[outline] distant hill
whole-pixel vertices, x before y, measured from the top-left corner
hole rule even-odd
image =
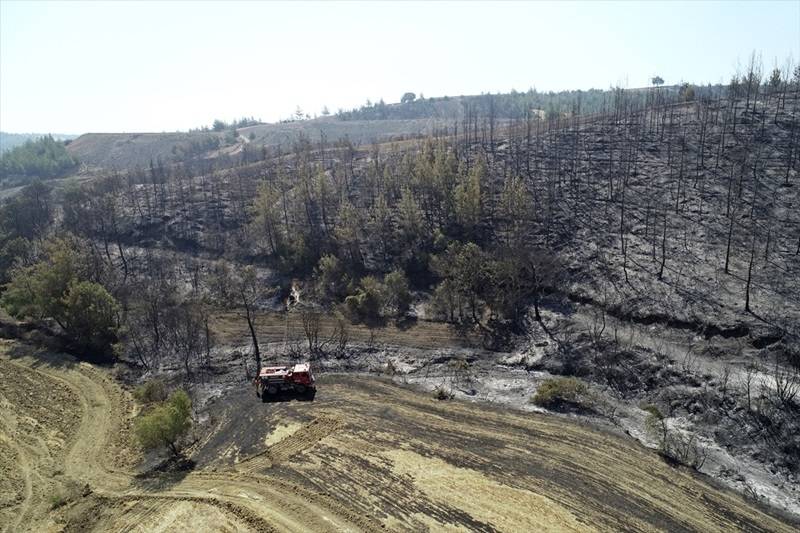
[[[529,112],[534,110],[552,115],[567,114],[589,114],[600,113],[609,106],[620,88],[540,92],[534,89],[523,92],[513,91],[505,93],[418,98],[412,93],[407,93],[399,103],[385,103],[381,101],[367,104],[355,109],[339,111],[335,116],[340,120],[386,120],[432,118],[451,120],[479,114],[484,117],[493,117],[497,119],[509,119],[522,118]],[[624,89],[628,97],[634,96],[644,101],[655,89],[650,87]],[[718,86],[692,86],[698,97],[718,90]],[[678,94],[683,86],[674,85],[657,88],[661,94]]]
[[[174,132],[172,133],[90,133],[82,135],[69,144],[68,151],[83,163],[92,167],[115,169],[132,168],[136,166],[146,166],[152,161],[170,161],[175,157],[174,148],[178,146],[187,146],[194,141],[200,143],[215,139],[220,139],[222,134],[214,132],[196,132],[190,133]]]
[[[33,181],[59,178],[77,170],[78,162],[75,157],[68,153],[64,141],[55,139],[49,134],[33,140],[29,139],[22,144],[0,154],[0,184],[3,188],[24,185]]]
[[[28,140],[35,140],[48,134],[44,133],[9,133],[0,131],[0,154],[15,147],[23,144]],[[71,134],[52,133],[51,136],[56,140],[69,140],[77,138],[79,135]]]
[[[148,166],[151,161],[173,162],[189,157],[215,157],[226,153],[235,154],[248,144],[272,147],[280,145],[288,148],[302,135],[306,136],[313,142],[318,142],[323,135],[328,143],[346,137],[355,144],[368,144],[404,136],[432,134],[436,128],[445,125],[443,121],[435,119],[391,120],[341,120],[332,116],[318,119],[272,124],[261,124],[237,129],[235,138],[230,130],[221,132],[207,131],[156,133],[89,133],[76,138],[68,147],[68,151],[86,165],[97,168],[118,169]]]
[[[534,114],[543,118],[595,114],[611,108],[622,93],[622,89],[592,90],[541,93],[534,91],[449,97],[420,98],[404,96],[404,102],[387,104],[382,101],[332,115],[313,119],[247,126],[219,131],[210,130],[160,133],[90,133],[81,136],[68,145],[68,151],[83,164],[96,169],[126,169],[149,166],[151,162],[169,163],[190,159],[216,158],[263,146],[288,148],[303,135],[315,144],[323,137],[329,143],[345,138],[358,145],[422,135],[431,135],[445,127],[451,128],[458,122],[461,129],[466,120],[477,129],[477,119],[495,121],[496,126]],[[630,105],[643,106],[655,93],[653,87],[624,90]],[[692,87],[696,98],[711,97],[720,87]],[[678,86],[663,86],[658,89],[660,95],[677,94],[683,89]]]

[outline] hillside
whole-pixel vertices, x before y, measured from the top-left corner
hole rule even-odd
[[[328,143],[347,137],[354,143],[364,145],[402,137],[432,134],[438,126],[436,121],[428,119],[410,120],[370,121],[353,121],[343,122],[333,118],[322,118],[289,123],[267,124],[238,128],[236,137],[231,137],[229,132],[155,133],[93,133],[85,134],[74,140],[68,148],[71,154],[90,167],[102,169],[132,169],[136,167],[144,168],[159,160],[166,164],[194,158],[217,158],[221,155],[232,155],[241,154],[245,147],[258,151],[261,147],[289,149],[301,134],[317,144],[323,136]]]
[[[723,330],[753,318],[743,313],[745,276],[754,235],[757,251],[751,289],[770,303],[761,312],[767,321],[790,331],[795,329],[790,311],[798,305],[796,280],[798,233],[795,143],[796,100],[788,99],[778,114],[773,106],[744,111],[738,102],[736,133],[731,135],[732,102],[718,101],[678,105],[616,117],[533,122],[527,138],[524,124],[517,124],[512,137],[499,129],[493,142],[485,129],[452,143],[422,142],[379,153],[377,161],[371,147],[355,151],[328,145],[323,152],[309,145],[306,152],[176,181],[169,179],[155,192],[145,186],[116,191],[120,220],[114,239],[158,237],[160,246],[180,245],[223,255],[287,252],[263,241],[246,227],[259,184],[264,182],[293,205],[287,212],[267,213],[286,247],[299,234],[320,246],[314,253],[343,252],[344,240],[332,236],[345,221],[334,213],[345,204],[334,192],[339,188],[356,211],[356,225],[374,224],[379,194],[388,201],[390,241],[378,243],[379,235],[365,231],[353,236],[361,269],[383,271],[392,266],[376,255],[377,247],[386,246],[391,255],[399,252],[401,194],[406,186],[414,196],[422,219],[421,234],[434,231],[443,217],[456,217],[453,195],[468,166],[484,156],[486,169],[479,187],[480,211],[472,228],[448,227],[450,239],[472,239],[500,248],[511,239],[526,239],[529,246],[557,250],[577,274],[573,297],[603,300],[620,313],[646,318],[654,314],[687,324],[708,324]],[[527,202],[511,214],[502,195],[512,177],[518,177],[525,188],[519,192]],[[133,209],[133,193],[138,204],[161,206],[149,214]],[[270,126],[253,126],[261,139]],[[730,272],[718,275],[727,258]],[[444,159],[458,151],[460,161]],[[305,179],[315,181],[307,192]]]
[[[343,121],[334,118],[242,128],[236,133],[86,135],[69,146],[98,156],[95,174],[60,190],[36,183],[4,202],[1,214],[3,306],[19,320],[0,323],[5,335],[102,362],[114,361],[113,376],[98,380],[116,397],[134,389],[138,404],[86,398],[86,406],[122,405],[110,421],[161,410],[142,397],[147,387],[186,390],[192,402],[192,433],[178,440],[181,456],[130,446],[130,462],[121,470],[91,469],[92,494],[72,495],[56,517],[71,526],[103,529],[140,520],[161,520],[168,500],[185,502],[174,523],[186,525],[196,511],[223,527],[327,529],[320,516],[330,517],[333,529],[512,528],[619,529],[789,530],[800,515],[800,238],[798,133],[800,126],[800,84],[795,80],[771,89],[740,82],[705,94],[667,90],[611,92],[600,112],[489,115],[472,110],[426,136],[401,137],[434,123],[410,120]],[[250,387],[256,370],[266,364],[310,359],[319,379],[319,393],[311,398],[254,396]],[[41,367],[27,345],[11,348],[2,371],[67,376],[76,395],[100,370]],[[42,499],[24,497],[23,512],[41,518]],[[335,135],[355,130],[376,142],[343,142]],[[39,474],[13,474],[17,487],[32,487]],[[72,451],[69,478],[88,468]],[[311,126],[328,128],[322,138],[302,135]],[[157,159],[169,145],[181,163]],[[121,173],[102,171],[102,164],[127,169]],[[538,510],[523,516],[513,510],[521,506]],[[466,441],[473,452],[456,451]]]
[[[426,397],[379,380],[327,375],[322,382],[324,391],[315,402],[293,402],[261,410],[252,394],[238,393],[209,408],[210,423],[197,429],[192,470],[164,476],[138,474],[131,468],[139,457],[129,438],[134,406],[132,399],[102,370],[75,364],[61,356],[29,353],[25,346],[3,343],[0,355],[0,397],[5,404],[0,414],[0,456],[4,457],[0,516],[11,531],[58,528],[73,531],[143,528],[216,528],[243,531],[415,531],[427,528],[537,529],[543,531],[613,531],[621,528],[720,531],[743,528],[749,531],[792,532],[792,527],[731,493],[715,487],[685,470],[668,466],[646,450],[620,438],[546,415],[523,415],[465,403],[436,404]],[[36,426],[50,427],[50,443],[36,438]]]
[[[463,122],[482,121],[496,123],[498,127],[512,120],[520,120],[530,114],[558,116],[587,115],[602,113],[613,105],[615,94],[621,89],[605,90],[592,89],[587,91],[565,91],[557,93],[541,93],[534,91],[417,99],[400,103],[388,104],[379,102],[320,118],[237,128],[235,138],[230,131],[213,132],[209,131],[158,133],[93,133],[81,135],[70,147],[71,153],[90,167],[121,170],[147,166],[160,160],[165,164],[199,158],[212,159],[222,156],[242,154],[246,146],[255,152],[261,147],[289,149],[302,136],[317,144],[323,139],[330,144],[346,138],[353,144],[364,146],[389,140],[431,135],[449,128],[452,133]],[[626,91],[626,98],[645,104],[654,93],[654,89],[634,89]],[[696,97],[713,97],[722,90],[719,86],[691,87]],[[679,96],[687,87],[670,86],[657,89],[662,98]]]
[[[0,131],[0,153],[6,152],[17,146],[23,145],[27,140],[35,140],[50,134],[55,140],[69,140],[77,138],[79,135],[69,134],[28,133],[9,133]]]
[[[82,135],[0,134],[0,533],[466,533],[800,533],[800,64],[800,1],[696,2],[682,10],[670,2],[397,2],[8,2],[0,0],[0,129],[42,125]]]
[[[120,133],[89,133],[80,136],[71,143],[68,148],[69,152],[84,164],[93,167],[121,170],[138,166],[145,167],[151,163],[160,160],[167,162],[175,157],[174,148],[179,145],[189,145],[193,140],[200,144],[213,142],[222,136],[215,133],[134,133],[130,134]]]
[[[618,87],[610,89],[599,89],[540,92],[533,88],[520,92],[515,90],[508,93],[432,97],[427,98],[408,93],[401,102],[387,104],[383,101],[368,103],[356,109],[339,111],[335,116],[341,120],[388,120],[430,118],[450,121],[468,116],[480,116],[487,120],[520,118],[532,113],[554,116],[582,114],[586,115],[605,112],[611,105],[615,94],[623,90]],[[646,101],[656,91],[663,95],[679,95],[690,87],[697,97],[711,97],[721,93],[722,88],[718,86],[698,86],[685,84],[681,85],[625,89],[626,97]]]

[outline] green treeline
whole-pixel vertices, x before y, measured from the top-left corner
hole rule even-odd
[[[60,177],[77,167],[78,161],[68,153],[64,142],[55,140],[52,136],[48,135],[34,141],[28,141],[24,144],[16,147],[0,156],[0,181],[9,181],[28,182],[35,178],[44,179]]]
[[[341,120],[383,120],[437,118],[458,118],[473,119],[478,116],[489,120],[522,118],[533,112],[542,116],[576,115],[601,113],[610,110],[623,91],[620,87],[605,90],[597,89],[551,92],[540,92],[534,89],[523,92],[513,91],[509,93],[427,98],[418,98],[412,93],[405,93],[400,103],[388,104],[383,101],[369,102],[359,108],[339,111],[335,116]],[[692,86],[685,84],[698,96],[710,97],[718,95],[724,89],[720,86]],[[648,89],[634,89],[625,91],[627,99],[637,99],[644,103],[652,94]],[[665,87],[659,89],[664,93],[679,94],[686,89],[681,86]]]

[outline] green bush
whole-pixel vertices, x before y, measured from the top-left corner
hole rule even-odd
[[[359,318],[365,320],[373,320],[379,318],[383,306],[384,296],[384,286],[375,278],[370,275],[361,279],[360,285],[355,294],[348,296],[345,300],[345,307],[347,312],[351,318]]]
[[[50,502],[50,509],[54,510],[67,504],[69,501],[68,495],[66,495],[62,490],[58,490],[51,494],[49,498]]]
[[[320,259],[314,273],[318,291],[323,298],[337,300],[341,298],[346,292],[349,279],[342,264],[336,256],[332,255],[323,255]]]
[[[427,307],[427,313],[432,317],[449,322],[455,322],[461,313],[461,302],[459,297],[454,288],[454,283],[450,280],[446,279],[437,285],[432,296],[429,301]]]
[[[115,299],[99,284],[87,281],[71,283],[63,299],[64,309],[63,324],[65,329],[81,348],[110,354],[111,345],[117,340],[117,314],[119,307]]]
[[[80,244],[77,240],[69,238],[48,240],[44,245],[44,258],[33,265],[15,268],[10,271],[10,280],[2,297],[2,304],[12,316],[21,319],[51,317],[62,323],[65,311],[64,297],[73,281],[86,278],[89,270],[86,257],[81,253]]]
[[[152,449],[165,446],[176,456],[180,455],[177,445],[178,440],[187,432],[191,425],[191,401],[186,392],[179,390],[172,394],[167,402],[163,403],[137,419],[135,426],[135,433],[140,443],[144,449]]]
[[[545,380],[538,388],[532,399],[533,403],[539,406],[547,408],[556,408],[565,404],[570,404],[577,405],[586,404],[589,399],[587,386],[583,382],[573,377],[559,377]]]
[[[311,265],[314,265],[319,260],[318,249],[313,246],[310,239],[301,232],[293,233],[287,236],[279,251],[281,259],[282,268],[288,272],[307,272]]]
[[[396,270],[384,275],[384,281],[385,307],[396,316],[403,316],[408,312],[412,298],[410,293],[408,280],[405,274],[402,270]]]
[[[135,388],[133,394],[134,398],[139,402],[143,404],[162,402],[167,399],[166,385],[161,379],[153,379]]]
[[[27,257],[31,254],[32,245],[28,239],[21,237],[17,237],[5,241],[0,247],[0,284],[4,284],[10,281],[10,272],[13,266],[20,260]]]
[[[10,279],[0,300],[0,304],[13,316],[20,319],[35,319],[51,318],[57,322],[79,349],[90,351],[93,355],[112,356],[112,343],[117,341],[117,318],[119,307],[115,299],[103,286],[88,280],[90,270],[87,257],[81,250],[82,242],[73,238],[64,238],[50,240],[44,245],[45,253],[43,259],[32,265],[11,268]]]

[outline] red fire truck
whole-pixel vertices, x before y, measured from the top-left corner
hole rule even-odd
[[[313,394],[316,392],[315,381],[309,362],[291,365],[263,367],[260,372],[256,380],[257,394],[264,399],[269,396],[274,396],[281,392],[292,391],[302,395]]]

